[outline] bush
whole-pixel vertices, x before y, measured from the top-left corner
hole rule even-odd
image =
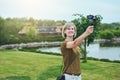
[[[120,37],[120,30],[119,29],[117,30],[108,30],[100,31],[100,35],[99,33],[100,38],[105,39],[109,39],[116,38]]]
[[[114,35],[112,31],[108,30],[103,30],[105,31],[101,31],[100,34],[100,38],[105,39],[110,39],[114,38]]]
[[[30,37],[25,35],[26,36],[19,36],[11,35],[6,42],[6,40],[4,40],[4,43],[0,43],[0,45],[9,44],[23,43],[36,42],[40,42],[45,41],[50,42],[59,41],[63,41],[63,38],[60,36],[37,36],[33,38]]]
[[[114,37],[120,37],[120,30],[112,30],[112,31],[114,35]]]
[[[87,58],[87,59],[92,60],[100,60],[98,58],[88,57]]]
[[[108,62],[112,62],[108,59],[100,59],[100,61]]]
[[[120,63],[120,61],[119,60],[115,60],[112,62],[119,63]]]

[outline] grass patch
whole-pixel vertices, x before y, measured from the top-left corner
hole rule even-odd
[[[60,53],[48,52],[44,52],[36,49],[39,49],[37,48],[25,48],[21,49],[18,50],[22,51],[27,52],[32,52],[36,53],[45,54],[54,55],[61,56],[61,54]]]
[[[0,51],[0,80],[56,80],[56,78],[59,74],[60,76],[60,72],[62,61],[61,56],[51,55],[40,54],[36,54],[33,52],[14,51],[11,50],[2,50],[4,51]],[[81,63],[82,75],[82,79],[85,80],[119,80],[120,78],[120,64],[118,63],[112,63],[90,60],[89,59],[87,63]]]

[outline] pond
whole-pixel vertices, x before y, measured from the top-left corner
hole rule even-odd
[[[116,60],[120,60],[120,47],[101,47],[100,48],[99,43],[93,43],[95,44],[90,44],[87,48],[87,52],[88,52],[87,56],[90,57],[92,57],[102,59]],[[44,52],[49,52],[58,53],[62,53],[60,51],[60,47],[51,47],[47,48],[48,47],[44,48],[42,48],[38,49]]]

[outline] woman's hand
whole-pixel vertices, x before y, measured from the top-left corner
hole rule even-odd
[[[88,26],[85,32],[87,35],[90,35],[92,32],[93,34],[94,26]]]

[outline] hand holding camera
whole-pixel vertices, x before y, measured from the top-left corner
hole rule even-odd
[[[85,32],[86,34],[90,35],[92,32],[93,34],[94,26],[88,26]]]

